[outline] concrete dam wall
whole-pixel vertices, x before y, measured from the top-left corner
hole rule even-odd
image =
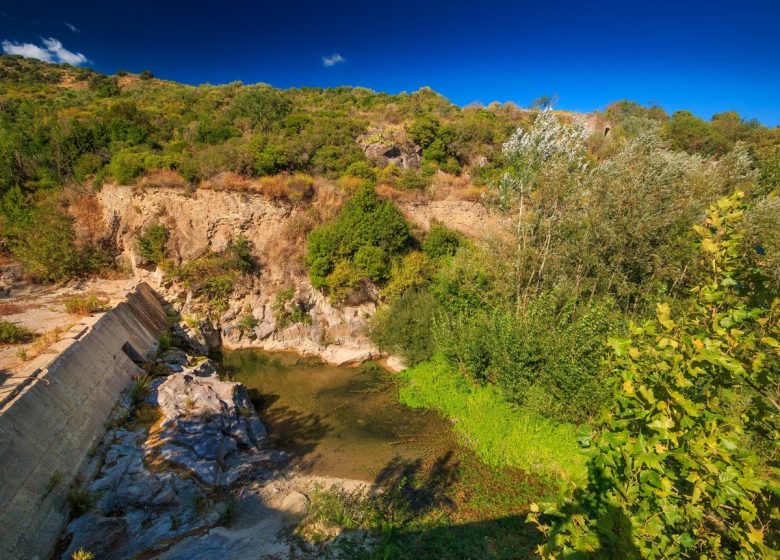
[[[135,361],[153,357],[158,346],[158,336],[168,323],[166,314],[156,293],[147,284],[139,284],[120,304],[104,314],[86,319],[72,329],[54,347],[54,353],[44,354],[30,363],[23,383],[17,385],[13,391],[0,393],[0,558],[15,559],[47,558],[53,551],[68,516],[66,500],[69,487],[88,462],[90,452],[106,432],[106,422],[124,390],[130,386],[133,376],[142,372]]]

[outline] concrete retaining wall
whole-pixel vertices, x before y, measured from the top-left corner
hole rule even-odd
[[[140,284],[126,299],[111,310],[76,327],[55,345],[57,354],[46,354],[31,362],[26,383],[0,401],[0,559],[26,559],[49,557],[67,520],[66,496],[70,485],[87,462],[90,452],[105,433],[105,424],[123,391],[130,385],[133,375],[141,371],[131,358],[150,357],[156,352],[159,334],[168,323],[158,295],[147,284]]]

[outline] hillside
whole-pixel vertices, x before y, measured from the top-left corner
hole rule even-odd
[[[184,85],[157,79],[149,73],[108,75],[4,55],[0,60],[0,257],[4,318],[0,323],[1,356],[15,373],[28,367],[36,348],[57,341],[28,311],[65,321],[71,314],[101,312],[101,281],[148,282],[164,300],[170,323],[159,345],[181,344],[195,355],[217,350],[293,351],[380,375],[375,359],[399,374],[363,391],[392,391],[393,403],[435,411],[447,421],[466,463],[441,479],[436,471],[453,457],[398,473],[377,507],[365,496],[316,491],[299,531],[313,531],[313,543],[353,529],[370,536],[370,557],[512,558],[506,540],[544,557],[771,557],[780,547],[778,473],[780,419],[780,128],[771,129],[727,111],[705,121],[689,113],[620,100],[590,115],[508,104],[459,107],[428,88],[395,96],[354,87],[276,89],[264,84]],[[149,363],[147,383],[171,372]],[[346,422],[371,431],[359,414]],[[277,368],[273,358],[256,359]]]

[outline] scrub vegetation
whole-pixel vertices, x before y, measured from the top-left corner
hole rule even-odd
[[[409,406],[433,409],[452,421],[454,431],[473,459],[459,469],[397,467],[367,496],[320,490],[298,535],[310,540],[335,538],[327,527],[368,531],[373,545],[359,554],[385,558],[504,558],[535,554],[547,558],[771,558],[779,552],[780,335],[780,132],[726,111],[705,121],[684,110],[668,115],[663,109],[622,100],[591,116],[503,104],[459,108],[428,88],[395,96],[356,88],[278,90],[264,84],[186,87],[147,76],[104,76],[88,70],[0,56],[0,250],[19,262],[27,275],[44,283],[109,272],[117,266],[112,223],[86,228],[95,203],[94,189],[109,181],[143,187],[252,191],[290,206],[312,200],[317,181],[329,181],[347,202],[303,229],[310,282],[336,305],[346,305],[358,290],[371,290],[381,300],[369,332],[379,347],[402,358],[409,368],[399,376],[399,397]],[[237,283],[255,269],[246,239],[234,239],[226,249],[179,264],[168,261],[166,225],[161,221],[142,232],[137,241],[141,257],[179,280],[222,314]],[[480,239],[468,238],[437,222],[426,232],[411,228],[395,203],[437,197],[481,202],[500,217],[501,230]],[[420,160],[408,170],[378,162],[367,146],[406,151]],[[304,320],[308,312],[289,289],[275,303],[284,324]],[[444,472],[452,484],[438,485]]]

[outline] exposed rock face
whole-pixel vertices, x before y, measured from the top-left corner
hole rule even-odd
[[[333,306],[325,295],[311,286],[302,262],[304,251],[303,242],[290,243],[291,233],[311,208],[267,199],[263,195],[201,189],[190,195],[178,189],[150,189],[135,193],[131,188],[105,185],[99,195],[106,219],[116,214],[120,219],[118,246],[122,247],[137,276],[150,282],[186,320],[188,325],[173,333],[194,352],[203,354],[223,346],[228,349],[259,348],[270,350],[294,350],[306,355],[316,355],[329,362],[340,365],[378,358],[381,353],[366,335],[367,320],[374,314],[379,297],[375,290],[365,289],[356,291],[341,308]],[[237,285],[223,315],[209,319],[184,286],[163,281],[162,270],[149,270],[140,265],[136,244],[137,235],[151,225],[163,222],[170,233],[169,256],[176,262],[192,259],[206,252],[223,250],[230,240],[240,236],[247,238],[260,265],[259,271]],[[398,205],[408,220],[426,230],[432,220],[438,220],[463,233],[476,236],[490,235],[495,228],[496,219],[480,203],[455,200],[416,203],[402,202]],[[280,320],[277,294],[293,288],[295,304],[305,311],[306,321],[294,324]],[[401,156],[412,166],[416,147],[401,148]],[[327,204],[323,189],[310,204],[318,209]],[[387,143],[382,135],[366,135],[366,142]]]
[[[262,448],[266,433],[242,384],[219,380],[210,361],[206,360],[153,383],[146,402],[159,407],[162,418],[148,431],[142,428],[110,430],[106,437],[108,447],[102,468],[88,489],[91,494],[99,497],[92,510],[71,522],[65,531],[73,537],[62,559],[69,559],[74,551],[84,548],[104,560],[134,558],[140,554],[156,556],[187,535],[202,533],[216,523],[224,506],[213,501],[214,490],[233,485],[245,474],[270,458],[270,453]],[[161,363],[181,367],[181,351],[173,350],[163,355]],[[185,355],[185,364],[193,361]]]
[[[408,140],[401,130],[396,127],[389,126],[372,129],[358,139],[359,145],[363,148],[365,156],[380,167],[384,167],[391,164],[402,170],[414,170],[420,167],[422,155],[422,150],[419,146]]]
[[[410,170],[419,169],[421,161],[421,151],[419,147],[411,143],[401,144],[387,144],[382,142],[370,143],[364,147],[364,151],[366,158],[383,167],[391,164],[403,170]]]
[[[287,254],[291,227],[305,216],[306,208],[269,200],[262,196],[244,193],[198,190],[193,196],[176,189],[157,189],[134,193],[130,188],[105,185],[99,196],[107,219],[115,214],[120,217],[119,242],[138,277],[147,279],[190,324],[176,329],[174,335],[195,353],[204,354],[221,346],[230,349],[251,347],[269,350],[291,350],[328,359],[332,356],[342,364],[380,356],[380,352],[365,334],[366,320],[375,312],[377,293],[358,294],[343,308],[334,307],[321,292],[313,289],[303,268],[295,263],[302,255],[303,247],[296,247],[297,256]],[[205,252],[223,250],[231,239],[242,236],[248,239],[260,264],[259,272],[237,286],[225,313],[212,321],[199,309],[185,287],[164,281],[160,270],[151,271],[141,266],[136,245],[136,236],[151,225],[160,221],[164,223],[170,234],[168,246],[171,258],[177,262],[195,258]],[[278,322],[277,293],[290,287],[294,290],[294,302],[306,310],[307,322],[290,325]],[[241,327],[241,321],[251,315],[256,324],[250,329]]]
[[[251,402],[243,385],[219,380],[215,373],[205,377],[198,376],[196,371],[191,370],[170,375],[156,390],[156,402],[163,416],[159,431],[152,433],[159,440],[146,451],[150,459],[157,454],[165,461],[190,470],[203,482],[210,485],[229,485],[236,481],[246,469],[250,468],[256,460],[261,459],[259,444],[267,434],[264,426],[255,413]]]

